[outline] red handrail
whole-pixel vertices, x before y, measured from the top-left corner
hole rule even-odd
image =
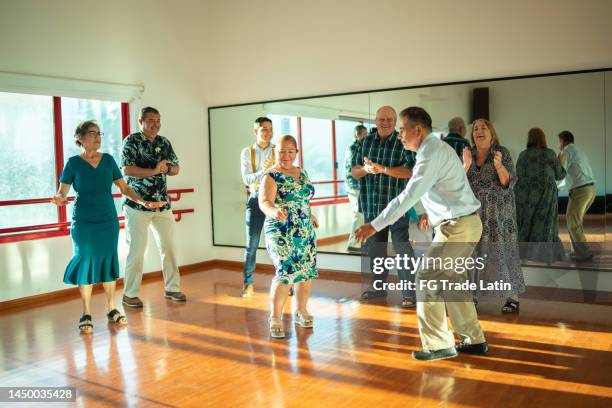
[[[311,201],[316,200],[333,200],[337,199],[348,198],[348,195],[333,195],[333,196],[315,197],[311,199]]]
[[[57,223],[43,224],[37,225],[17,227],[6,228],[0,229],[0,234],[9,234],[23,232],[33,231],[50,230],[48,229],[67,228],[71,226],[71,222],[59,222]],[[179,209],[177,210],[172,210],[176,221],[180,221],[182,218],[182,214],[189,213],[193,213],[195,209]],[[120,221],[122,221],[126,218],[123,216],[119,216],[116,218]]]
[[[344,180],[334,180],[330,181],[311,181],[311,184],[326,184],[339,183],[343,183],[346,181]]]
[[[51,198],[41,198],[37,199],[28,199],[12,200],[0,201],[0,206],[26,205],[31,204],[47,204],[51,202]],[[179,201],[182,193],[189,193],[194,192],[194,188],[189,188],[185,189],[178,189],[168,190],[168,194],[171,202]],[[111,195],[115,198],[120,198],[123,196],[118,193]],[[70,196],[67,198],[70,202],[74,200],[74,196]],[[177,194],[173,198],[172,194]]]
[[[333,205],[347,203],[349,202],[348,198],[339,198],[339,199],[324,201],[311,201],[310,205],[313,207],[320,206],[329,205]]]
[[[55,223],[6,228],[0,229],[0,244],[5,243],[69,235],[69,229],[71,222],[66,221]],[[37,199],[27,199],[0,201],[0,206],[18,205],[37,204],[50,203],[51,198],[41,198]],[[190,193],[196,191],[192,188],[186,188],[184,189],[176,189],[168,190],[170,201],[179,201],[182,193]],[[182,214],[193,213],[195,209],[178,209],[173,211],[176,223],[182,220]],[[122,194],[113,194],[113,197],[120,198]],[[117,220],[124,221],[124,216],[119,216]],[[70,196],[67,200],[73,201],[74,197]],[[123,224],[119,226],[123,229]],[[59,208],[66,208],[64,206]]]

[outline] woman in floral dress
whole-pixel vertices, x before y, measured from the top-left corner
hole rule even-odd
[[[295,315],[295,323],[306,328],[313,328],[313,317],[308,313],[307,304],[311,292],[312,280],[318,276],[316,265],[316,238],[314,228],[318,228],[318,222],[311,212],[309,202],[314,194],[314,188],[304,170],[293,165],[298,151],[295,139],[288,134],[280,138],[275,148],[276,165],[268,171],[263,178],[259,194],[259,205],[266,217],[264,227],[267,250],[275,266],[276,274],[273,279],[270,293],[271,299],[270,334],[274,338],[284,338],[285,334],[282,325],[282,311],[292,285],[296,286],[297,309]]]

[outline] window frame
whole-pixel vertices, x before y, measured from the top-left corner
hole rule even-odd
[[[320,184],[333,184],[334,190],[334,195],[330,196],[313,198],[310,205],[313,206],[334,205],[347,203],[349,202],[347,194],[339,194],[339,183],[345,183],[345,179],[338,179],[339,172],[338,169],[339,167],[337,147],[336,119],[330,119],[331,125],[332,160],[333,169],[332,180],[327,180],[311,181],[311,183],[315,185]],[[302,116],[298,115],[297,118],[297,140],[300,147],[298,155],[298,166],[303,168],[302,143]],[[341,117],[337,120],[350,120],[364,124],[369,123],[370,125],[373,121],[368,119],[352,117]]]

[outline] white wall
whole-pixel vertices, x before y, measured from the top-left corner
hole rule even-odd
[[[189,264],[212,258],[211,241],[206,107],[206,80],[209,61],[207,55],[206,4],[196,0],[168,1],[151,0],[125,1],[62,0],[50,1],[20,0],[2,0],[0,6],[0,71],[5,71],[109,82],[144,85],[143,103],[157,107],[162,113],[162,134],[170,138],[181,162],[182,170],[180,175],[170,179],[169,188],[195,188],[197,192],[184,195],[174,208],[194,208],[196,213],[184,215],[182,221],[176,224],[180,264]],[[69,236],[0,245],[0,301],[66,288],[62,281],[64,269],[73,252]],[[146,258],[145,271],[160,270],[160,264],[151,238]],[[125,241],[122,233],[120,240],[121,267],[125,254]]]
[[[422,84],[612,66],[612,28],[609,23],[612,16],[612,3],[607,0],[521,0],[509,2],[502,0],[434,0],[425,2],[417,0],[348,0],[326,1],[268,0],[264,1],[218,0],[210,3],[211,59],[217,62],[211,66],[211,84],[208,101],[214,105]]]

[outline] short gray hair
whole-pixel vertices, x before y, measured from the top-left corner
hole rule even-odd
[[[460,133],[461,129],[467,129],[466,125],[464,121],[461,117],[454,117],[448,121],[448,127],[449,133]]]

